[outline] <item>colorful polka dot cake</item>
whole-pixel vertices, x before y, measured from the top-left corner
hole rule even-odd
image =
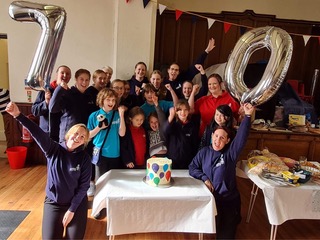
[[[171,180],[172,160],[171,160],[167,158],[151,158],[147,160],[146,173],[146,183],[152,186],[162,186],[169,185]]]

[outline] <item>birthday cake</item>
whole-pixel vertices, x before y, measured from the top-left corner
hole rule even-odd
[[[171,180],[172,160],[171,160],[167,158],[151,158],[147,160],[147,161],[145,182],[150,185],[153,186],[166,186],[170,185]]]

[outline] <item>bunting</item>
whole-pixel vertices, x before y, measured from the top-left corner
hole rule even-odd
[[[207,18],[208,24],[208,29],[210,29],[213,24],[215,21],[215,20],[211,18]]]
[[[179,19],[183,12],[179,10],[177,10],[175,11],[176,15],[175,13],[176,17],[176,21]]]
[[[230,30],[231,26],[236,26],[240,28],[240,32],[242,36],[247,30],[247,29],[251,29],[254,27],[241,25],[239,24],[226,22],[222,20],[219,20],[205,17],[198,14],[188,12],[184,12],[180,10],[175,9],[175,13],[176,21],[178,21],[182,14],[185,13],[192,15],[192,23],[195,23],[199,17],[202,18],[206,18],[208,23],[208,29],[210,29],[215,22],[218,22],[223,23],[224,30],[225,34]],[[156,0],[144,0],[143,1],[143,5],[145,9],[146,7],[150,1],[151,1],[156,4],[158,4],[160,16],[164,11],[164,10],[169,8],[167,6],[159,3],[159,5]],[[320,36],[314,35],[305,35],[301,34],[291,33],[288,32],[289,35],[294,35],[303,37],[304,42],[305,46],[306,46],[308,42],[311,37],[315,37],[318,38],[319,44],[320,46]],[[127,3],[131,0],[126,0],[126,4]],[[173,10],[174,9],[170,8],[168,9]]]
[[[143,0],[143,5],[145,9],[146,7],[150,1],[151,0]]]
[[[130,0],[126,0],[126,3],[130,2],[128,1]]]
[[[247,28],[245,27],[240,27],[240,34],[243,35],[247,30]]]
[[[306,46],[310,38],[310,36],[303,35],[304,42],[305,46]]]
[[[160,16],[166,8],[166,6],[161,4],[159,4],[159,10]]]
[[[231,24],[227,22],[224,22],[224,31],[226,34],[229,30],[231,26]]]
[[[192,20],[191,18],[192,24],[193,24],[197,22],[197,16],[193,15],[192,16]]]

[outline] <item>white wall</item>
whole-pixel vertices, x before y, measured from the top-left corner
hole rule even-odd
[[[50,3],[64,8],[67,13],[67,22],[62,41],[52,76],[54,79],[56,67],[63,64],[68,65],[72,70],[72,75],[78,68],[85,68],[92,72],[108,64],[115,69],[115,74],[113,78],[119,78],[128,79],[133,73],[135,63],[139,61],[145,61],[149,67],[153,65],[153,58],[156,4],[149,4],[145,10],[141,1],[133,0],[128,4],[124,1],[112,0],[78,0],[74,1],[66,0],[55,0]],[[41,32],[40,26],[36,23],[19,22],[11,19],[8,13],[9,6],[12,1],[4,0],[0,0],[1,5],[0,12],[0,33],[7,33],[8,37],[9,77],[11,96],[12,100],[19,102],[27,102],[27,96],[24,84],[24,80],[28,72],[37,47]],[[32,101],[34,101],[37,93],[38,92],[32,91]],[[48,0],[38,0],[37,3],[48,3]]]

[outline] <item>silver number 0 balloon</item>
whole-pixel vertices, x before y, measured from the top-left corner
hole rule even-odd
[[[64,9],[57,6],[20,1],[13,1],[9,7],[9,14],[12,19],[23,22],[36,22],[41,26],[42,30],[41,36],[29,72],[25,81],[26,86],[28,86],[36,90],[43,90],[49,86],[51,75],[56,59],[62,38],[66,22],[66,13]]]
[[[244,34],[238,41],[228,60],[225,71],[225,79],[227,83],[227,87],[230,93],[241,102],[249,102],[253,105],[259,105],[267,101],[277,92],[283,81],[287,72],[291,59],[293,47],[292,40],[289,34],[280,28],[268,26],[270,27],[263,27],[254,29]],[[265,47],[268,48],[271,52],[270,58],[260,82],[253,88],[249,89],[244,82],[243,78],[244,72],[248,63],[249,59],[253,52]]]

